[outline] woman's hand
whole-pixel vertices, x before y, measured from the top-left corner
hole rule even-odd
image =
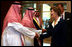
[[[43,33],[48,30],[45,29],[42,29],[42,33]]]

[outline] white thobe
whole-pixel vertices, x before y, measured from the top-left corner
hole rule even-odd
[[[1,42],[3,47],[4,46],[22,46],[21,43],[21,35],[24,35],[24,37],[30,38],[26,40],[25,38],[24,41],[24,46],[33,46],[33,39],[35,35],[35,32],[31,31],[26,27],[25,27],[19,23],[13,22],[15,23],[8,23],[7,27],[5,28],[3,33],[2,36],[1,40],[2,39],[1,41],[3,42]]]

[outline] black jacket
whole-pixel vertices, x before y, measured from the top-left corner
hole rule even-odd
[[[67,32],[68,32],[66,21],[65,21],[61,19],[60,20],[57,25],[53,28],[51,24],[49,24],[49,28],[47,30],[47,34],[43,34],[45,35],[41,34],[40,38],[41,40],[50,36],[52,36],[51,41],[51,46],[67,46],[68,42],[68,36]]]

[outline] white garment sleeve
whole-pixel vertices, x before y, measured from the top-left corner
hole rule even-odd
[[[8,26],[10,26],[14,28],[16,30],[24,35],[25,35],[33,39],[35,35],[35,32],[31,31],[27,28],[22,25],[22,24],[14,22],[15,23],[8,23]]]

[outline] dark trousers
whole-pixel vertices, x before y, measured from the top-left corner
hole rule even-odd
[[[37,38],[34,38],[34,46],[39,46]]]
[[[37,40],[37,38],[34,38],[34,46],[40,46],[39,43],[41,44],[41,46],[43,46],[43,40],[42,37],[39,38],[39,40]],[[39,42],[38,42],[39,41]]]

